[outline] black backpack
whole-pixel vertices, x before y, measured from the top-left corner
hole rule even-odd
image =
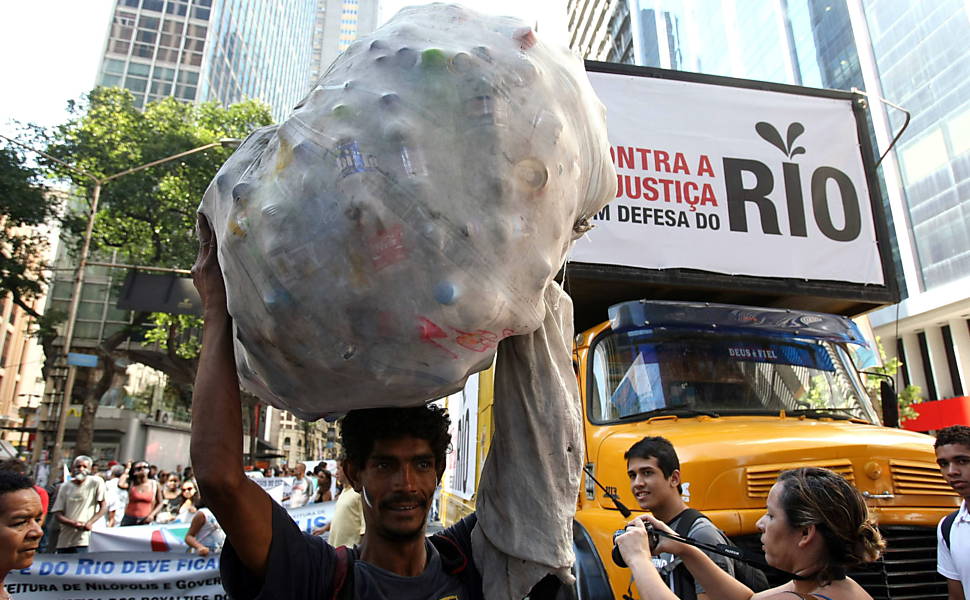
[[[756,593],[769,588],[767,578],[761,570],[739,560],[734,560],[735,578]],[[684,564],[682,563],[674,569],[673,574],[678,597],[682,600],[696,600],[694,579]],[[702,512],[692,508],[687,508],[679,515],[679,520],[675,528],[675,532],[682,537],[687,537],[690,530],[696,521],[701,518],[709,520]]]
[[[951,548],[950,539],[952,526],[960,510],[956,510],[946,515],[942,521],[941,530],[942,536],[948,550]]]

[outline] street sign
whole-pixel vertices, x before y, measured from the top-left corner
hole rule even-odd
[[[68,365],[83,367],[98,367],[98,356],[93,354],[73,353],[68,353],[68,357],[67,361]]]

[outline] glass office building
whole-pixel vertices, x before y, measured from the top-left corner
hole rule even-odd
[[[133,93],[136,107],[142,108],[149,102],[170,96],[187,101],[197,100],[199,76],[202,66],[212,0],[117,0],[97,81],[99,86],[127,88]]]
[[[313,55],[317,13],[317,0],[277,0],[273,2],[255,2],[251,0],[216,0],[213,5],[200,88],[202,100],[216,100],[226,106],[252,97],[270,105],[275,119],[282,120],[309,89],[309,76],[314,69]]]
[[[604,6],[611,11],[604,19],[611,31],[610,42],[598,45],[609,49],[601,59],[662,68],[799,85],[840,89],[862,88],[862,79],[850,21],[845,1],[820,2],[809,0],[790,0],[771,2],[760,0],[629,0]],[[570,18],[578,22],[583,4],[570,2]],[[583,52],[579,44],[574,43],[573,47]]]
[[[912,112],[912,121],[896,148],[923,288],[927,290],[966,278],[970,273],[970,44],[970,17],[967,3],[962,0],[935,0],[931,2],[904,2],[880,0],[865,0],[865,11],[883,95]]]

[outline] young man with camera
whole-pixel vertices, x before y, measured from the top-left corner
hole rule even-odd
[[[683,500],[679,459],[673,446],[667,439],[657,436],[644,438],[632,446],[625,454],[632,491],[641,509],[652,513],[654,517],[665,523],[680,535],[713,545],[730,543],[721,531],[708,519],[698,511],[689,508]],[[656,567],[672,592],[682,600],[705,599],[707,596],[702,586],[696,582],[678,557],[668,553],[662,553],[653,559]],[[721,555],[704,551],[710,558],[728,574],[735,576],[736,566],[735,561]]]

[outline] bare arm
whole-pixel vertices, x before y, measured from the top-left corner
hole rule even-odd
[[[204,306],[203,342],[194,389],[191,446],[191,456],[196,480],[206,501],[220,523],[241,562],[256,575],[262,575],[265,571],[272,534],[271,499],[258,485],[245,476],[242,461],[242,419],[239,386],[232,343],[232,322],[228,312],[223,277],[218,263],[215,237],[205,217],[199,214],[200,251],[192,274]]]
[[[191,547],[195,549],[200,556],[205,556],[209,554],[209,549],[198,541],[196,537],[204,524],[206,520],[205,514],[201,512],[197,512],[191,522],[190,527],[184,538],[187,544]]]
[[[126,465],[124,471],[119,478],[118,488],[126,490],[129,489],[129,474],[131,470],[131,460]]]
[[[164,500],[163,498],[160,484],[155,484],[155,491],[154,508],[148,516],[145,522],[149,523],[154,522],[157,515],[161,510],[164,504]]]
[[[83,523],[67,518],[61,510],[56,512],[52,513],[58,521],[58,522],[64,526],[71,527],[79,529],[83,527]]]
[[[724,571],[698,548],[667,539],[661,538],[657,551],[674,553],[681,558],[695,580],[703,586],[707,600],[749,600],[755,594],[752,590]],[[644,600],[672,599],[676,597],[667,588],[650,559],[652,553],[642,519],[638,518],[631,522],[626,533],[618,537],[616,541],[626,562],[630,567],[639,592]],[[647,514],[641,518],[652,524],[656,529],[672,532],[666,525]]]
[[[86,522],[81,524],[84,529],[90,530],[93,528],[93,524],[103,517],[107,510],[107,503],[104,499],[98,502],[98,509],[94,516]]]
[[[947,579],[948,595],[949,600],[966,600],[961,582],[957,580]]]

